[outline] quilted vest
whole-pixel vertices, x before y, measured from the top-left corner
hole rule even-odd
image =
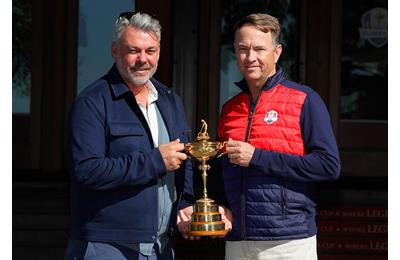
[[[251,144],[255,147],[270,151],[286,153],[298,155],[304,155],[304,143],[301,135],[300,122],[300,115],[303,104],[307,94],[295,89],[286,87],[281,83],[271,89],[262,92],[252,114],[251,112],[251,106],[247,92],[243,92],[234,97],[224,105],[218,127],[218,136],[224,141],[229,139],[245,141]]]

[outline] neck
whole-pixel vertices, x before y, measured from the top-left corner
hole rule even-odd
[[[250,95],[252,102],[255,102],[261,92],[262,89],[265,84],[266,80],[260,80],[256,81],[246,81],[249,88]]]
[[[250,95],[252,102],[254,102],[256,101],[268,79],[273,76],[276,72],[275,68],[273,71],[271,71],[267,78],[262,78],[257,80],[251,81],[246,80],[248,87],[249,87]]]
[[[143,106],[147,108],[147,103],[149,91],[148,92],[147,84],[140,86],[129,86],[130,91],[133,93],[137,102],[142,104]]]
[[[250,93],[250,97],[252,102],[255,102],[260,94],[261,90],[262,87],[251,87],[249,86]]]

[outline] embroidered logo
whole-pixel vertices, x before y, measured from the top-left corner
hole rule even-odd
[[[267,124],[271,124],[277,121],[278,119],[278,112],[274,110],[271,110],[267,112],[264,118],[264,120]]]

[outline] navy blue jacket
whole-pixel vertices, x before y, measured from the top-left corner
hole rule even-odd
[[[306,95],[301,111],[299,125],[305,151],[305,155],[297,155],[256,148],[248,167],[243,167],[229,163],[227,156],[223,156],[219,165],[223,174],[223,184],[211,185],[211,190],[221,190],[210,195],[218,198],[217,202],[224,204],[231,208],[233,215],[233,230],[227,235],[227,240],[280,240],[304,238],[316,235],[315,211],[316,205],[313,192],[315,182],[338,179],[340,171],[340,162],[337,146],[326,107],[317,93],[308,87],[285,80],[282,69],[278,66],[277,73],[266,82],[263,91],[268,91],[279,84],[300,91]],[[277,103],[283,106],[291,106],[291,97],[289,93],[284,99]],[[244,92],[248,92],[247,83],[243,80],[237,84]],[[251,116],[243,116],[244,128],[248,123],[250,132],[252,125],[248,121]],[[288,138],[283,129],[275,129],[277,135]],[[265,122],[265,131],[272,131],[269,125]],[[255,104],[254,111],[264,111]],[[218,169],[218,163],[210,168]]]
[[[154,148],[150,130],[144,117],[134,97],[122,79],[114,65],[107,74],[86,88],[76,99],[70,112],[68,130],[68,145],[70,160],[71,184],[71,237],[95,241],[123,242],[130,243],[147,242],[151,243],[156,242],[158,222],[158,207],[157,178],[166,174],[166,169],[158,148]],[[156,103],[165,123],[171,141],[179,138],[181,142],[189,142],[189,128],[186,121],[183,105],[180,98],[164,85],[152,78],[151,81],[157,90],[159,95]],[[171,218],[171,224],[176,223],[176,209],[188,206],[192,203],[192,172],[191,163],[188,159],[175,174],[175,180],[177,199]]]

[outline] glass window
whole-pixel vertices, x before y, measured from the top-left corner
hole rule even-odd
[[[283,67],[287,78],[296,81],[298,80],[298,71],[297,67],[298,63],[299,33],[299,1],[285,0],[270,1],[268,0],[231,0],[225,2],[224,11],[222,19],[222,30],[220,56],[220,107],[231,97],[238,93],[239,89],[234,83],[240,80],[242,76],[237,68],[233,45],[234,35],[233,28],[235,23],[241,18],[253,13],[265,12],[278,18],[281,25],[281,34],[280,41],[283,47],[283,51],[278,63]]]
[[[341,63],[342,67],[341,74],[341,96],[340,103],[341,119],[347,119],[380,120],[387,120],[388,70],[388,47],[387,43],[388,39],[387,34],[388,22],[387,1],[377,0],[355,0],[345,2],[343,6],[343,38]]]
[[[78,65],[77,78],[77,93],[102,76],[111,68],[113,61],[111,54],[111,44],[113,39],[114,25],[118,15],[125,11],[133,11],[135,8],[135,0],[123,0],[117,1],[101,0],[97,1],[85,0],[80,0],[79,11]]]
[[[30,114],[30,96],[31,86],[32,40],[32,8],[30,0],[14,0],[12,3],[12,66],[12,112],[15,114]]]

